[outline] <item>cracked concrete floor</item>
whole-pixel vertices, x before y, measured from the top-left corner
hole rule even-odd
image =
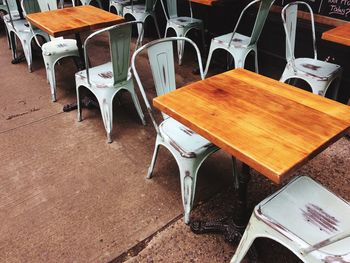
[[[114,119],[113,143],[108,145],[99,110],[83,110],[84,122],[76,122],[76,112],[62,113],[63,105],[75,101],[74,64],[67,58],[56,69],[58,100],[55,104],[51,102],[49,89],[45,77],[45,70],[38,48],[34,53],[33,73],[28,73],[25,62],[13,66],[2,28],[0,34],[0,78],[1,82],[0,103],[0,217],[0,262],[203,262],[228,262],[235,250],[235,246],[226,243],[222,237],[215,235],[194,235],[183,222],[178,169],[174,160],[166,150],[161,149],[153,180],[146,180],[145,176],[154,146],[155,132],[148,117],[148,126],[142,126],[128,94],[122,93],[115,104]],[[196,196],[196,207],[192,214],[193,218],[215,218],[232,213],[236,207],[234,190],[228,186],[232,185],[230,157],[221,150],[209,158],[199,172]],[[299,172],[310,175],[346,199],[350,200],[349,176],[350,160],[350,141],[342,139],[314,159]],[[295,262],[296,258],[284,248],[271,241],[262,239],[257,241],[257,248],[262,262]],[[252,182],[249,189],[250,207],[278,188],[252,171]],[[92,63],[107,60],[106,39],[102,37],[94,42]],[[185,83],[196,78],[191,73],[192,63],[189,59],[180,70],[177,81]]]

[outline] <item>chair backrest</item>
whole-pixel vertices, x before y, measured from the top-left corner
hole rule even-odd
[[[19,13],[18,7],[16,1],[17,0],[5,0],[3,1],[4,7],[2,8],[7,9],[3,11],[6,11],[8,13],[10,20],[10,21],[13,25],[12,19],[14,18],[11,16],[18,15]]]
[[[43,2],[45,1],[43,0],[21,0],[21,4],[23,11],[25,15],[33,13],[41,12],[41,7],[39,3],[39,2]],[[42,7],[43,6],[45,5],[42,3]],[[47,10],[47,7],[46,8]]]
[[[96,36],[105,32],[108,32],[109,36],[109,41],[111,61],[113,70],[114,84],[127,80],[130,69],[130,48],[131,44],[132,24],[144,24],[139,21],[131,21],[116,25],[100,30],[89,35],[85,41],[84,45],[84,49],[85,61],[88,83],[90,83],[89,70],[89,63],[88,48],[90,40]],[[136,47],[138,47],[140,40],[140,34],[137,42]]]
[[[178,17],[177,6],[177,0],[161,0],[162,9],[163,9],[165,16],[167,20],[170,18],[174,18]],[[190,10],[190,17],[193,17],[193,13],[192,8],[191,1],[188,1]],[[165,6],[164,1],[166,1],[166,5]]]
[[[141,47],[133,54],[131,62],[132,71],[136,80],[141,93],[156,130],[159,134],[159,129],[154,117],[152,114],[152,108],[148,100],[138,73],[136,67],[136,60],[139,55],[145,51],[147,51],[147,53],[157,96],[167,93],[176,89],[174,54],[174,44],[176,45],[178,40],[185,41],[191,45],[195,49],[199,66],[201,79],[204,79],[204,75],[203,70],[201,57],[199,49],[193,41],[185,37],[173,37],[169,38],[165,38],[153,41]],[[165,118],[168,116],[163,113],[163,117]]]
[[[281,14],[285,32],[286,38],[286,58],[288,62],[294,61],[295,57],[294,51],[295,49],[296,30],[297,24],[297,18],[298,10],[299,6],[305,6],[308,10],[310,14],[310,18],[312,31],[312,35],[314,58],[317,59],[316,41],[315,34],[314,17],[313,12],[311,8],[307,3],[301,1],[297,1],[288,4],[283,8]]]
[[[252,6],[257,4],[260,6],[259,7],[251,34],[249,46],[254,44],[258,41],[268,15],[270,8],[275,0],[255,0],[251,2],[242,10],[233,32],[231,40],[229,44],[230,45],[234,38],[234,34],[237,30],[240,22],[245,12]]]

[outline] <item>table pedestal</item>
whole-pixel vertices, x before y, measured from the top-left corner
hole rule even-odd
[[[212,233],[219,234],[223,235],[226,241],[230,243],[239,243],[248,222],[247,214],[247,190],[248,184],[250,180],[250,168],[246,164],[242,164],[242,171],[238,175],[238,181],[239,185],[238,190],[238,202],[237,217],[237,221],[234,220],[232,216],[223,218],[217,220],[204,222],[205,221],[194,221],[190,223],[190,227],[193,232],[197,234]],[[248,253],[249,256],[252,262],[257,262],[257,254],[253,245]]]

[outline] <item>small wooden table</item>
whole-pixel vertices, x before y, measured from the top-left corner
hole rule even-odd
[[[342,25],[327,31],[323,32],[322,37],[322,39],[340,44],[348,46],[350,46],[350,23],[346,23]]]
[[[253,168],[277,184],[281,183],[286,177],[291,175],[309,160],[350,131],[350,107],[332,100],[319,96],[243,69],[235,69],[189,85],[154,99],[153,102],[154,106],[193,130],[247,165],[239,176],[240,188],[239,194],[240,214],[239,224],[244,224],[246,207],[246,191],[249,178],[249,167]],[[207,228],[212,229],[212,225]]]

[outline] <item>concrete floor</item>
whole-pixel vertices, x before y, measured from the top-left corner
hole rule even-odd
[[[63,105],[75,101],[74,63],[67,58],[56,69],[58,100],[55,104],[51,102],[44,66],[38,48],[34,55],[33,73],[28,73],[25,61],[15,66],[10,63],[11,57],[2,28],[0,34],[0,78],[1,82],[0,103],[0,262],[228,262],[236,247],[225,242],[223,237],[215,235],[194,235],[182,220],[182,209],[178,168],[173,158],[165,149],[161,149],[153,180],[144,179],[153,152],[155,132],[147,115],[147,126],[142,126],[128,94],[122,93],[115,102],[113,144],[107,144],[105,132],[99,110],[83,110],[84,121],[76,122],[76,111],[66,113],[62,112]],[[219,151],[209,158],[199,172],[196,196],[196,206],[191,217],[212,219],[232,213],[236,207],[234,190],[230,187],[232,184],[230,158],[226,153]],[[350,141],[343,138],[318,156],[298,172],[312,176],[345,199],[350,201]],[[293,262],[298,261],[290,252],[273,242],[263,239],[257,241],[257,248],[262,262]],[[249,191],[249,202],[250,208],[278,188],[253,171]],[[108,59],[106,38],[102,37],[94,42],[92,64]],[[180,84],[197,79],[190,73],[193,66],[190,57],[180,69],[177,79]],[[150,96],[152,85],[146,69],[142,72]]]

